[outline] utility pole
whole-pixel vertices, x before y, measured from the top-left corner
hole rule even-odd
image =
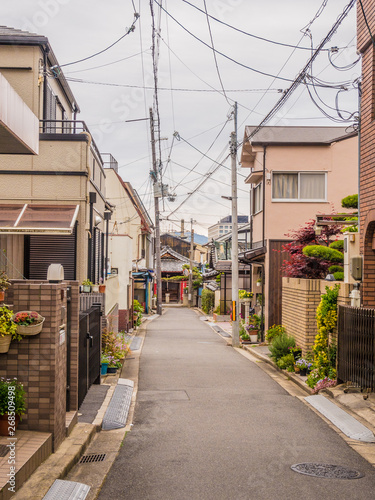
[[[193,219],[191,219],[191,229],[190,233],[191,233],[190,254],[189,278],[189,289],[188,297],[189,307],[193,307],[193,268],[194,246],[194,236],[193,223]]]
[[[232,260],[232,347],[240,347],[239,332],[239,314],[238,307],[239,299],[238,292],[239,284],[238,245],[238,219],[237,186],[237,101],[234,106],[234,132],[231,133],[230,149],[231,157],[231,181],[232,221],[232,250],[231,254]]]
[[[161,259],[160,236],[160,224],[159,203],[159,199],[157,190],[158,186],[158,172],[156,156],[155,140],[154,125],[153,112],[150,107],[150,120],[151,136],[152,158],[153,168],[151,171],[151,176],[153,181],[154,193],[155,226],[155,252],[156,278],[157,290],[156,311],[160,316],[162,313],[162,292],[161,269]]]

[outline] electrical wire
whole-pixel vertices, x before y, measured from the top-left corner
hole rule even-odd
[[[338,66],[334,63],[332,59],[331,52],[328,52],[328,58],[332,66],[339,71],[347,71],[355,67],[361,59],[361,55],[353,62],[345,66]]]
[[[375,40],[373,35],[372,34],[367,18],[366,13],[365,13],[363,5],[362,0],[359,0],[360,5],[361,9],[364,19],[366,25],[370,35],[372,43],[375,47]]]
[[[229,60],[235,64],[247,69],[256,73],[276,79],[285,81],[290,82],[294,82],[294,80],[278,76],[256,69],[238,61],[211,46],[190,31],[184,26],[175,18],[163,7],[160,4],[157,0],[153,0],[159,7],[185,31],[189,34],[195,39],[204,45],[211,50],[216,52],[216,53]]]
[[[214,58],[215,66],[218,77],[223,94],[228,104],[230,105],[228,98],[226,94],[221,75],[219,69],[215,48],[212,32],[207,9],[206,0],[203,0],[206,17],[208,28],[210,38],[211,42],[213,56]]]
[[[315,50],[313,54],[309,59],[289,88],[285,92],[284,94],[261,122],[250,134],[245,140],[249,140],[264,127],[267,122],[278,112],[299,85],[305,81],[306,74],[323,47],[331,38],[355,4],[355,0],[351,0],[346,6],[328,33],[323,39]],[[308,88],[310,96],[311,96],[310,88],[309,90]]]
[[[51,67],[51,70],[55,70],[57,68],[61,69],[60,68],[86,61],[99,55],[107,51],[118,43],[135,30],[135,25],[139,18],[139,14],[135,12],[134,17],[134,19],[132,25],[127,30],[125,34],[124,34],[114,42],[102,50],[84,58],[68,63],[67,63],[60,65],[55,65]]]
[[[76,73],[79,73],[92,70],[98,69],[112,65],[141,55],[143,52],[147,53],[148,51],[147,49],[146,51],[142,51],[136,54],[108,63],[93,67],[73,71],[69,71],[65,73],[64,72],[65,76]]]
[[[296,48],[302,50],[306,50],[311,51],[311,47],[301,47],[290,44],[280,42],[269,39],[259,36],[253,34],[240,29],[221,20],[211,15],[209,15],[210,18],[223,25],[235,31],[250,37],[263,41],[277,45],[292,48]],[[206,12],[195,5],[186,0],[181,0],[185,3],[204,14]],[[316,14],[316,18],[320,16],[321,12],[320,12],[321,6],[318,13],[320,14]],[[327,0],[325,0],[322,5],[327,4]],[[328,51],[331,49],[322,49]],[[345,46],[341,48],[346,48]]]

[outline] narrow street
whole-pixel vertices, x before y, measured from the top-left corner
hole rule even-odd
[[[155,499],[177,500],[220,499],[288,500],[343,499],[357,500],[373,498],[375,483],[375,471],[369,464],[347,445],[345,441],[303,402],[286,391],[257,365],[232,348],[191,310],[184,308],[167,308],[164,315],[149,323],[141,357],[138,394],[132,431],[128,433],[98,498],[102,500],[108,498],[116,499],[129,498],[136,500]],[[365,477],[353,480],[318,478],[297,473],[291,470],[292,465],[307,462],[340,465],[361,472]]]

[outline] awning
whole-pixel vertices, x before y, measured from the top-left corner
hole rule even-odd
[[[47,234],[72,234],[79,210],[79,205],[50,205],[28,204],[0,204],[0,233],[13,234],[32,234],[36,235]]]
[[[232,266],[232,261],[230,260],[218,260],[215,265],[215,269],[218,271],[223,272],[231,272]],[[245,271],[249,269],[249,265],[239,262],[239,271]]]

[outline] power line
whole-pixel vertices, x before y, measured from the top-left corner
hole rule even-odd
[[[190,31],[184,26],[175,18],[163,7],[161,5],[157,0],[153,0],[159,7],[185,31],[189,34],[195,39],[204,45],[211,50],[215,51],[218,54],[236,64],[244,68],[259,74],[273,78],[289,82],[294,82],[294,80],[278,76],[256,69],[238,61],[211,46]]]
[[[367,18],[366,13],[365,13],[363,5],[362,0],[359,0],[360,5],[361,9],[364,19],[366,25],[370,35],[372,42],[372,43],[375,47],[375,40],[372,34]]]
[[[61,68],[66,66],[75,64],[88,60],[101,54],[105,52],[114,46],[131,33],[135,30],[135,25],[140,16],[139,15],[139,14],[135,12],[134,17],[134,19],[132,25],[127,30],[125,34],[124,34],[114,42],[102,50],[84,58],[68,63],[67,63],[60,65],[56,65],[51,67],[51,71],[57,68]]]
[[[277,112],[285,103],[300,84],[304,82],[308,69],[317,57],[323,47],[331,38],[354,5],[356,0],[351,0],[345,8],[332,27],[329,32],[320,43],[319,45],[291,85],[285,92],[276,104],[261,122],[251,133],[246,139],[247,140],[251,139]]]
[[[124,58],[119,59],[115,61],[97,66],[84,69],[83,69],[72,71],[65,73],[65,76],[76,73],[79,73],[96,69],[98,69],[115,64],[132,58],[142,54],[143,53],[148,51],[147,49],[146,51],[142,51],[140,52]]]
[[[269,39],[259,36],[253,34],[240,29],[221,20],[211,15],[207,15],[212,19],[219,23],[232,29],[235,31],[250,37],[263,41],[277,45],[296,49],[305,50],[311,51],[311,47],[301,47],[290,44],[280,42]],[[185,3],[204,14],[207,14],[203,10],[186,0],[181,0]],[[314,19],[318,17],[321,13],[321,7],[316,15]],[[324,0],[323,5],[325,3],[324,8],[327,3],[327,0]],[[327,51],[331,49],[329,49],[322,49]],[[345,48],[347,47],[342,47]]]
[[[221,87],[222,90],[225,98],[228,104],[230,105],[230,104],[226,95],[221,75],[220,74],[218,63],[217,59],[216,54],[213,37],[207,9],[206,0],[203,0],[206,17],[211,43],[213,54],[216,70]]]

